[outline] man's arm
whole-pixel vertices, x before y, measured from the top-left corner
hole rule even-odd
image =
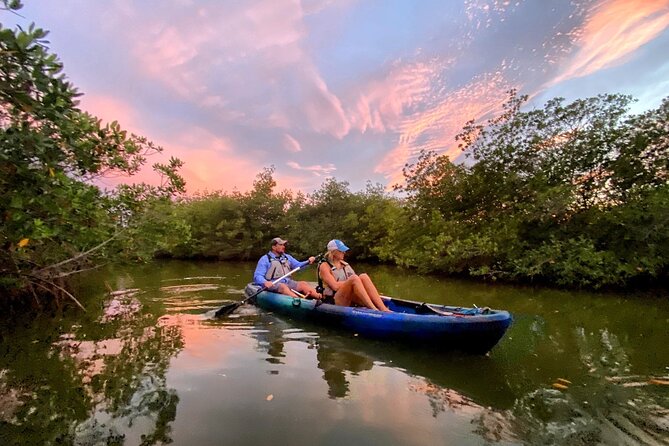
[[[298,267],[303,267],[313,262],[313,257],[301,262],[297,260],[289,254],[285,254],[288,260],[292,270]]]
[[[266,281],[265,275],[266,275],[268,270],[270,266],[270,263],[266,256],[262,256],[259,260],[255,269],[253,277],[254,279],[254,283],[260,286],[264,286]]]

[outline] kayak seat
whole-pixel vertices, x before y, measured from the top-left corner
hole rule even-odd
[[[429,314],[434,314],[434,313],[428,306],[425,302],[422,302],[416,309],[416,314],[426,314],[431,313]]]

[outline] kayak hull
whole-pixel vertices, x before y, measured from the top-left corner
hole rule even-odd
[[[512,316],[508,311],[444,306],[383,297],[386,304],[393,312],[387,313],[360,307],[347,307],[320,303],[315,300],[300,299],[267,291],[263,291],[256,296],[255,302],[260,308],[296,319],[308,320],[318,324],[336,327],[369,338],[415,343],[422,346],[444,350],[457,350],[479,354],[484,354],[493,348],[504,335],[512,321]],[[249,296],[258,289],[249,284],[246,291]]]

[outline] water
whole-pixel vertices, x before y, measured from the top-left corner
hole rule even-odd
[[[89,312],[70,310],[60,316],[2,322],[0,344],[0,444],[220,444],[362,445],[599,444],[624,445],[669,444],[669,303],[667,296],[604,295],[471,283],[416,275],[389,267],[357,267],[369,273],[385,295],[446,304],[500,308],[512,311],[516,320],[499,345],[487,357],[445,353],[362,339],[350,334],[290,320],[245,305],[231,317],[215,321],[206,316],[225,302],[238,301],[255,265],[248,263],[161,262],[145,266],[96,272],[81,283],[79,296]],[[313,268],[297,278],[312,280]]]

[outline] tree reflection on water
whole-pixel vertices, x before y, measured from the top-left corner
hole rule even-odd
[[[628,350],[633,350],[607,328],[587,332],[581,328],[549,327],[534,316],[521,323],[519,329],[527,332],[521,343],[525,355],[538,355],[537,367],[525,367],[517,372],[498,361],[487,358],[444,353],[436,355],[432,352],[395,346],[333,333],[321,328],[318,335],[302,339],[316,350],[317,366],[328,386],[327,395],[330,399],[352,398],[352,382],[363,372],[373,372],[376,367],[391,367],[404,373],[410,378],[409,391],[425,396],[435,419],[444,412],[469,416],[473,427],[472,432],[487,442],[507,443],[524,442],[531,444],[666,444],[669,427],[669,398],[656,383],[662,381],[649,376],[631,375],[633,369]],[[284,350],[285,332],[291,332],[290,340],[296,340],[295,326],[273,317],[269,329],[253,335],[272,360],[284,361],[286,354]],[[578,381],[558,389],[552,385],[558,375],[546,383],[546,370],[539,368],[540,363],[549,370],[566,372]],[[576,355],[568,363],[560,362],[566,346]],[[544,356],[540,349],[554,343],[553,357]],[[309,324],[299,323],[306,328],[310,328]]]
[[[285,346],[286,341],[299,340],[307,344],[307,348],[316,349],[316,365],[322,372],[322,378],[327,384],[327,397],[334,400],[352,398],[352,382],[364,372],[372,372],[375,367],[391,368],[404,374],[408,381],[406,391],[425,396],[434,418],[445,412],[465,414],[471,418],[472,432],[489,442],[513,442],[516,438],[513,432],[510,410],[483,406],[462,392],[450,387],[467,388],[466,383],[471,381],[456,373],[439,373],[439,363],[444,359],[430,351],[408,350],[403,346],[390,346],[385,343],[358,339],[325,332],[321,327],[321,335],[311,336],[279,318],[267,316],[268,321],[259,324],[263,329],[253,331],[252,335],[257,341],[258,349],[268,354],[266,361],[275,364],[283,364],[286,357]],[[496,406],[505,403],[508,391],[501,382],[497,381],[501,397],[495,401],[485,400]],[[486,358],[466,357],[473,364],[487,362]],[[468,385],[473,395],[481,395],[474,386]],[[453,357],[446,355],[446,360],[455,360],[463,356]],[[389,391],[400,397],[397,389]],[[417,372],[428,372],[429,378]],[[479,373],[472,370],[470,374],[475,376]]]
[[[91,294],[90,299],[105,305],[86,304],[89,313],[58,314],[0,324],[0,444],[150,444],[206,440],[215,445],[224,431],[228,440],[286,439],[298,444],[341,441],[350,431],[363,443],[427,444],[464,442],[506,444],[669,444],[669,413],[667,337],[668,309],[659,302],[615,300],[584,295],[572,296],[507,293],[497,299],[514,312],[514,325],[489,357],[452,354],[358,338],[349,333],[281,317],[247,306],[225,320],[202,320],[201,315],[219,306],[222,299],[238,299],[246,276],[233,268],[225,275],[239,277],[239,283],[222,278],[219,285],[199,282],[206,271],[185,271],[180,263],[177,269],[164,272],[154,266],[136,279],[128,274],[114,282],[125,291],[103,297]],[[477,289],[476,301],[493,304],[482,299],[506,288]],[[289,432],[277,437],[276,425]],[[413,439],[414,431],[425,437]]]
[[[521,437],[533,444],[605,444],[628,445],[647,444],[652,445],[667,444],[669,437],[669,396],[655,385],[652,376],[632,374],[633,367],[627,350],[634,350],[620,341],[619,336],[605,328],[589,331],[580,326],[569,330],[555,332],[554,339],[564,337],[574,345],[576,363],[584,370],[578,376],[578,382],[571,383],[562,389],[551,388],[549,383],[544,387],[534,389],[519,397],[514,405],[515,428]]]
[[[170,360],[183,346],[179,326],[157,326],[155,317],[145,310],[132,293],[127,295],[110,297],[105,306],[106,311],[113,308],[114,312],[103,312],[94,320],[80,324],[73,323],[56,339],[51,338],[55,327],[48,326],[58,321],[46,318],[33,326],[12,334],[12,345],[3,345],[5,352],[1,367],[3,371],[0,388],[13,389],[2,393],[13,396],[12,404],[2,406],[13,408],[2,420],[1,444],[47,444],[51,443],[98,444],[121,444],[128,440],[134,444],[170,443],[170,422],[174,420],[179,399],[175,390],[166,387],[165,375]],[[20,354],[30,350],[30,355]]]
[[[348,371],[355,376],[361,372],[371,370],[374,364],[373,360],[367,356],[349,350],[349,351],[333,348],[325,343],[319,343],[317,349],[318,368],[323,371],[323,379],[328,383],[328,394],[329,398],[345,398],[349,393],[349,383],[346,376]]]

